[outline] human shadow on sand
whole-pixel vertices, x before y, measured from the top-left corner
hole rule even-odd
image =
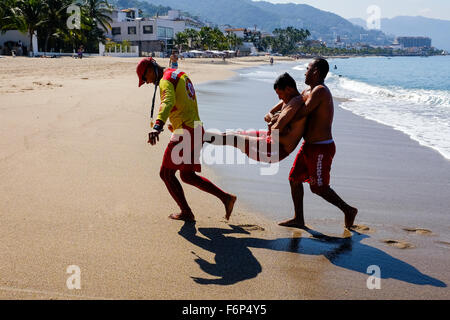
[[[255,278],[262,270],[262,266],[253,255],[249,248],[260,248],[277,251],[296,253],[307,255],[325,256],[330,262],[336,266],[361,273],[366,274],[369,266],[376,265],[381,268],[381,279],[394,279],[417,285],[428,285],[436,287],[448,287],[445,283],[422,273],[414,267],[407,263],[397,259],[378,249],[360,242],[370,237],[352,230],[352,236],[344,238],[332,237],[310,229],[305,229],[313,238],[282,238],[270,240],[266,239],[243,237],[232,237],[231,234],[250,235],[248,231],[238,226],[230,225],[231,229],[209,228],[199,228],[198,231],[204,236],[199,236],[194,222],[185,222],[179,232],[181,236],[196,246],[215,254],[215,263],[210,263],[193,252],[196,256],[195,261],[204,272],[217,278],[213,279],[192,277],[195,282],[202,284],[231,285],[249,279]]]

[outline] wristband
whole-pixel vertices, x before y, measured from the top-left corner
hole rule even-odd
[[[153,128],[155,130],[159,132],[161,132],[162,131],[164,126],[164,122],[158,119],[157,121],[156,119],[156,122]]]

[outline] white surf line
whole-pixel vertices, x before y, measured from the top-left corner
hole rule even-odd
[[[18,292],[20,293],[39,294],[50,295],[54,295],[64,297],[78,298],[82,299],[101,300],[114,300],[113,298],[99,297],[87,296],[83,295],[63,294],[65,293],[54,292],[41,290],[29,289],[25,289],[10,287],[6,287],[0,286],[0,291]]]

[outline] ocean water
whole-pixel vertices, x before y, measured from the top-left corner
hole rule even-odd
[[[326,82],[332,91],[335,97],[345,99],[341,107],[367,119],[373,120],[403,132],[424,146],[436,149],[445,159],[450,159],[450,56],[437,56],[435,57],[373,57],[329,60],[331,70]],[[303,81],[307,63],[301,62],[290,66],[280,64],[272,68],[264,67],[242,71],[239,77],[249,80],[255,80],[272,83],[281,72],[289,72],[298,82],[299,88],[305,88]]]
[[[349,204],[372,207],[371,213],[361,207],[361,219],[368,218],[369,222],[403,224],[407,221],[412,224],[426,225],[424,217],[432,218],[429,214],[447,221],[449,203],[442,194],[448,194],[450,187],[450,87],[450,57],[409,58],[378,58],[330,59],[331,71],[326,81],[333,94],[340,102],[336,108],[333,135],[337,143],[337,152],[332,170],[332,186]],[[196,85],[201,118],[207,130],[248,129],[267,129],[263,116],[279,101],[272,87],[275,80],[282,72],[288,72],[296,79],[300,90],[307,87],[303,82],[307,63],[303,60],[243,69],[232,79]],[[274,220],[292,218],[293,210],[288,177],[298,149],[279,164],[274,175],[262,175],[261,170],[268,169],[268,164],[257,164],[248,160],[243,164],[228,164],[224,161],[216,163],[205,163],[222,177],[220,184],[225,190],[237,194],[241,204]],[[406,159],[401,172],[392,172],[398,166],[391,162],[400,157],[379,153],[377,141],[394,137],[399,137],[399,143],[408,143],[408,137],[419,142],[423,147],[413,160]],[[343,222],[339,210],[310,193],[309,188],[305,186],[305,218],[338,221]],[[230,154],[236,159],[243,154],[231,147],[211,147],[204,153],[217,155]],[[426,163],[418,163],[416,159],[436,159],[438,170],[428,172]],[[374,120],[396,130],[391,133],[382,126],[373,126]],[[437,183],[427,182],[426,189],[417,181],[417,177]],[[395,153],[402,146],[395,143],[387,151]],[[434,226],[440,226],[439,220],[434,219]],[[385,188],[396,191],[395,196]],[[364,132],[368,126],[371,133]]]
[[[445,159],[450,159],[450,56],[425,57],[397,57],[393,58],[377,57],[329,60],[331,72],[328,77],[327,82],[335,96],[350,99],[340,105],[341,107],[363,117],[392,127],[403,132],[424,146],[436,149]],[[296,71],[304,72],[305,65],[294,66]]]

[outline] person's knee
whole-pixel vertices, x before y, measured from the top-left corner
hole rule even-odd
[[[315,194],[320,196],[324,194],[327,190],[330,187],[328,186],[324,186],[310,185],[310,188],[311,192]]]
[[[180,171],[180,177],[183,182],[188,184],[192,184],[195,178],[195,173],[190,171]]]
[[[289,177],[289,182],[292,188],[293,187],[298,187],[302,185],[302,182],[298,180],[290,178]]]
[[[176,174],[174,170],[162,167],[161,166],[160,173],[160,177],[163,181],[167,181]]]

